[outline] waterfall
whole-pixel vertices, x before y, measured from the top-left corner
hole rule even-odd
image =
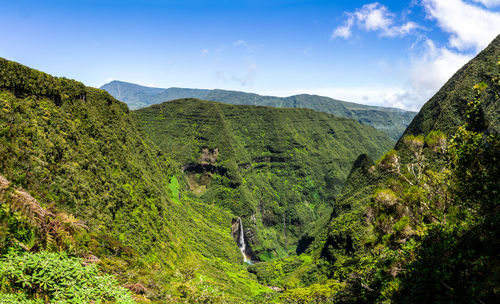
[[[244,260],[245,263],[252,264],[252,262],[245,252],[246,250],[246,245],[243,227],[243,225],[240,216],[239,221],[239,231],[238,242],[238,246],[243,256]]]

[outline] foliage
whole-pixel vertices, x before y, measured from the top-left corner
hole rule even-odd
[[[393,149],[382,157],[376,167],[367,164],[353,168],[344,188],[337,200],[325,233],[317,232],[308,253],[329,262],[329,277],[345,284],[338,297],[352,303],[495,303],[499,300],[498,257],[500,218],[498,214],[500,182],[499,161],[500,154],[498,129],[499,73],[496,57],[490,57],[498,52],[498,41],[490,47],[474,61],[464,68],[472,71],[480,66],[484,71],[479,70],[483,83],[467,89],[474,93],[457,96],[455,92],[446,93],[451,104],[436,106],[435,101],[440,98],[439,92],[429,103],[434,107],[425,106],[415,121],[426,133],[415,136],[412,127]],[[428,126],[428,113],[443,110]],[[461,109],[456,118],[450,118],[448,109]],[[455,77],[447,86],[462,87]],[[443,131],[439,131],[438,126],[443,126]],[[460,77],[468,76],[459,72]],[[484,62],[495,62],[488,65]]]
[[[388,188],[382,188],[376,189],[372,197],[373,203],[370,210],[371,220],[379,232],[379,238],[392,239],[393,246],[410,236],[422,232],[426,224],[435,222],[444,223],[451,204],[451,198],[448,187],[449,183],[449,170],[445,167],[439,167],[439,161],[434,161],[443,155],[439,153],[447,147],[435,150],[436,144],[440,142],[441,135],[437,133],[428,135],[426,144],[434,154],[430,153],[426,157],[424,151],[424,136],[407,136],[404,140],[410,157],[406,157],[406,165],[402,165],[398,153],[394,150],[384,156],[379,164],[379,169],[393,175],[386,182]]]
[[[206,277],[205,282],[230,296],[252,296],[263,291],[241,264],[241,255],[230,233],[232,212],[217,206],[205,204],[185,191],[186,183],[175,178],[181,173],[178,163],[166,156],[140,130],[125,105],[103,91],[86,87],[80,83],[56,78],[0,58],[0,76],[2,85],[0,89],[0,172],[10,183],[4,197],[0,199],[0,242],[2,253],[13,251],[64,250],[80,256],[91,254],[101,258],[100,268],[107,273],[115,274],[123,284],[142,284],[147,290],[144,296],[155,301],[164,301],[176,292],[172,282],[176,281],[175,272],[189,257],[198,263],[197,275]],[[90,230],[77,232],[71,227],[82,220]],[[45,241],[43,237],[51,237],[57,242]],[[84,98],[77,89],[81,87],[84,91]],[[62,232],[63,242],[57,241]],[[27,198],[19,200],[14,197]]]
[[[0,222],[4,230],[4,238],[0,246],[0,251],[5,253],[8,249],[20,247],[22,249],[28,251],[35,251],[45,249],[74,251],[85,238],[86,231],[88,228],[82,221],[75,218],[70,214],[58,211],[53,207],[49,210],[42,207],[39,202],[30,195],[25,190],[12,187],[8,181],[0,174],[0,198],[3,202],[0,211]]]
[[[475,98],[476,91],[473,87],[484,89],[483,96],[483,104],[481,107],[484,112],[486,120],[490,122],[490,129],[500,132],[500,103],[497,102],[498,88],[498,73],[499,67],[498,63],[500,56],[500,34],[488,46],[450,78],[443,86],[421,109],[410,124],[396,146],[397,150],[403,145],[402,140],[406,135],[428,134],[432,131],[440,131],[450,137],[456,132],[457,128],[463,125],[466,120],[467,103]],[[486,89],[481,83],[487,84]]]
[[[0,58],[0,88],[6,89],[14,93],[18,97],[23,97],[33,95],[50,98],[57,104],[73,99],[79,99],[86,100],[85,86],[81,83],[76,81],[64,78],[55,78],[45,73],[17,64],[17,63]]]
[[[283,303],[295,303],[299,304],[306,303],[333,303],[338,301],[338,294],[341,289],[344,288],[344,285],[336,281],[331,280],[323,284],[314,284],[308,287],[300,288],[293,289],[285,291],[280,297]]]
[[[242,217],[246,238],[255,254],[255,258],[266,260],[276,257],[284,257],[293,251],[301,234],[324,214],[328,214],[331,200],[341,187],[351,165],[360,151],[374,157],[381,155],[391,145],[391,140],[381,132],[348,119],[337,118],[331,115],[304,109],[278,109],[265,107],[237,106],[198,100],[189,99],[169,102],[134,111],[133,115],[153,141],[168,155],[183,165],[185,177],[192,191],[204,201],[230,210],[235,214]],[[200,186],[207,187],[203,192],[198,191]]]
[[[498,216],[500,177],[499,165],[500,153],[500,137],[497,133],[489,131],[482,107],[485,89],[487,84],[475,85],[476,97],[467,104],[466,124],[458,129],[450,142],[450,147],[446,149],[444,135],[434,131],[426,137],[428,150],[438,154],[424,153],[423,142],[417,137],[407,137],[403,141],[408,148],[401,153],[410,152],[411,157],[405,156],[406,170],[391,170],[398,180],[390,179],[385,183],[398,194],[393,197],[401,198],[388,210],[383,199],[374,194],[374,226],[380,231],[378,243],[396,251],[390,256],[386,255],[382,261],[390,275],[372,279],[371,286],[380,286],[381,298],[400,303],[419,301],[436,303],[447,301],[458,303],[482,302],[493,303],[498,296],[497,285],[498,257],[495,252],[498,245]],[[413,240],[410,246],[405,246],[409,238]],[[402,167],[398,164],[392,167]]]
[[[0,298],[2,302],[14,296],[23,299],[41,300],[45,302],[58,303],[78,303],[94,301],[96,303],[106,303],[111,301],[122,303],[134,303],[131,294],[124,288],[119,286],[118,282],[111,276],[100,274],[95,264],[83,265],[83,259],[70,257],[63,253],[40,252],[35,254],[9,255],[3,257],[0,261]]]
[[[477,212],[476,216],[487,216],[497,212],[496,209],[500,204],[500,166],[498,165],[500,161],[500,134],[489,129],[483,111],[484,97],[482,94],[487,86],[484,82],[481,86],[475,87],[476,91],[476,95],[474,100],[468,103],[467,118],[466,124],[458,130],[451,143],[451,151],[455,167],[453,176],[455,184],[454,189],[455,192],[469,210]]]
[[[237,302],[440,303],[498,303],[499,270],[500,137],[498,133],[499,75],[498,40],[459,72],[422,110],[395,148],[374,165],[370,157],[376,158],[390,145],[385,136],[353,121],[307,110],[239,107],[195,100],[174,101],[129,113],[127,107],[104,92],[84,86],[77,82],[55,77],[0,59],[0,247],[4,256],[0,261],[0,300],[27,303],[57,302],[65,297],[78,302],[93,300],[108,302],[122,296],[125,302],[133,300],[114,278],[138,294],[135,298],[149,302]],[[241,263],[241,255],[231,235],[231,221],[242,215],[246,237],[264,262],[247,267]],[[82,264],[82,255],[99,255],[99,266]],[[256,281],[284,289],[280,295]],[[302,255],[270,260],[296,251]],[[81,218],[88,229],[77,230]],[[366,153],[357,158],[349,173],[350,164],[360,152]],[[70,253],[50,253],[43,250],[63,250]]]
[[[298,286],[302,285],[300,279],[296,275],[301,274],[301,270],[308,266],[312,262],[305,254],[300,256],[294,256],[286,258],[277,259],[267,262],[262,262],[254,264],[248,267],[248,271],[255,274],[260,282],[268,286],[272,286],[289,289],[298,287]]]

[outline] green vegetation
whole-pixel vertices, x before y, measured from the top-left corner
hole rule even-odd
[[[500,138],[498,117],[500,100],[500,36],[488,48],[456,74],[444,88],[426,104],[394,149],[390,150],[391,141],[384,133],[351,120],[309,110],[230,105],[192,99],[171,101],[132,112],[107,93],[64,78],[57,78],[0,58],[0,302],[13,303],[111,303],[497,303],[500,297],[500,240]],[[246,253],[263,261],[246,266],[235,242],[239,232],[238,217],[242,218],[245,236],[251,249]]]
[[[374,164],[365,156],[360,156],[354,165],[341,193],[338,197],[328,225],[315,227],[304,237],[310,244],[303,253],[313,259],[308,263],[299,263],[295,269],[282,275],[281,283],[293,279],[299,287],[312,292],[314,284],[326,285],[329,279],[343,284],[331,302],[369,303],[498,303],[500,281],[498,277],[500,261],[497,251],[499,245],[500,165],[500,139],[497,120],[498,110],[491,109],[499,104],[500,82],[500,64],[497,50],[499,46],[498,37],[485,52],[496,57],[485,61],[493,63],[484,68],[490,72],[476,85],[469,85],[471,99],[463,101],[462,97],[448,100],[450,107],[461,109],[454,122],[464,125],[455,125],[444,115],[432,123],[436,126],[449,126],[442,131],[430,128],[422,136],[410,133],[401,139],[395,149],[390,151]],[[269,270],[279,263],[274,261],[269,265],[260,265],[255,269],[259,279],[269,281]],[[466,66],[477,66],[477,62],[473,61]],[[484,53],[475,60],[485,60]],[[422,111],[428,111],[427,105]]]
[[[418,114],[405,131],[404,136],[409,135],[427,134],[434,130],[439,130],[450,136],[456,131],[458,127],[464,124],[466,116],[465,114],[467,102],[474,99],[474,91],[470,89],[481,82],[488,83],[496,76],[497,63],[500,57],[500,35],[491,44],[457,72],[422,108]],[[491,129],[497,132],[500,132],[500,103],[496,102],[495,96],[498,92],[491,86],[484,91],[484,102],[481,106],[485,113],[485,117],[490,123]],[[399,141],[398,146],[402,143]]]
[[[86,87],[75,81],[53,77],[1,58],[0,63],[0,171],[7,189],[2,192],[0,217],[0,253],[12,252],[66,251],[70,257],[97,256],[100,260],[98,266],[103,272],[115,275],[122,285],[144,286],[143,294],[150,300],[163,302],[168,299],[181,301],[197,294],[206,296],[223,294],[225,299],[250,297],[268,290],[258,285],[241,263],[241,255],[231,236],[232,213],[217,206],[205,204],[185,190],[186,184],[174,177],[181,174],[179,164],[165,156],[139,129],[130,115],[126,105],[116,100],[104,91]],[[177,274],[180,267],[189,267],[194,277],[187,280]],[[191,294],[176,287],[180,283],[194,286]]]
[[[234,91],[175,88],[164,89],[147,87],[119,81],[113,81],[100,87],[119,100],[126,102],[133,110],[168,101],[179,99],[193,98],[220,102],[237,105],[244,105],[267,106],[282,108],[306,108],[331,114],[340,117],[354,119],[363,124],[368,125],[387,133],[393,140],[397,140],[417,113],[398,109],[364,105],[337,100],[322,96],[301,94],[283,98],[271,96],[262,96],[257,94]]]
[[[183,165],[186,180],[194,194],[198,194],[203,201],[231,210],[235,215],[242,217],[246,236],[257,259],[266,260],[294,253],[298,239],[307,228],[324,214],[329,214],[334,196],[341,188],[353,161],[360,152],[369,154],[373,158],[379,157],[390,147],[391,141],[385,134],[370,127],[364,126],[353,120],[340,118],[306,109],[280,109],[265,107],[237,106],[192,99],[171,101],[132,112],[143,130],[165,154]]]
[[[95,264],[83,265],[84,261],[80,258],[70,257],[63,253],[55,253],[42,252],[34,254],[25,253],[20,255],[15,254],[4,257],[0,260],[0,280],[2,287],[0,294],[0,302],[4,303],[13,297],[20,301],[35,303],[83,303],[93,301],[97,303],[107,303],[111,302],[126,303],[135,303],[130,293],[124,287],[120,287],[117,282],[112,276],[100,274]]]

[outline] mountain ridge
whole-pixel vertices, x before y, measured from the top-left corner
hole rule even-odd
[[[354,119],[363,124],[372,126],[387,133],[396,141],[417,113],[395,108],[372,106],[337,100],[327,97],[308,94],[300,94],[287,97],[265,96],[259,94],[228,90],[215,89],[211,90],[205,89],[188,89],[175,87],[164,89],[148,87],[116,80],[100,87],[118,99],[127,103],[132,110],[150,105],[183,98],[195,98],[232,104],[269,106],[281,108],[307,108],[341,117]]]
[[[66,247],[67,254],[82,257],[93,254],[100,261],[99,268],[108,273],[115,274],[121,283],[141,286],[149,298],[162,302],[171,299],[205,296],[230,298],[229,302],[238,302],[243,293],[249,297],[266,291],[244,269],[238,248],[231,236],[231,221],[234,216],[228,210],[205,204],[185,190],[186,185],[181,176],[182,172],[178,163],[166,157],[140,129],[125,103],[118,101],[105,91],[85,86],[78,81],[55,77],[0,57],[0,173],[11,185],[7,192],[23,189],[39,203],[13,209],[2,196],[0,215],[0,251],[2,255],[11,251],[22,251],[28,248],[51,251],[58,251],[51,242],[45,245],[44,239],[54,239],[54,234],[46,232],[46,227],[60,226],[64,219],[74,222],[84,221],[88,231],[71,235],[60,227],[64,237],[77,240]],[[30,208],[43,215],[43,222],[22,220],[33,218]],[[210,289],[209,295],[202,288]],[[189,288],[188,295],[182,289]]]
[[[403,134],[402,138],[407,135],[415,135],[422,134],[426,135],[433,130],[439,130],[447,133],[454,132],[456,128],[465,122],[466,110],[467,102],[474,98],[474,93],[473,86],[483,82],[489,82],[491,79],[500,59],[500,35],[498,35],[487,47],[457,71],[440,89],[430,100],[425,103]],[[492,102],[495,93],[490,86],[485,92],[486,96],[483,106],[487,120],[489,120],[492,127],[496,132],[500,131],[500,104]],[[401,138],[396,147],[401,147]]]

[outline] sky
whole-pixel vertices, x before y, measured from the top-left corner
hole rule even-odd
[[[54,75],[78,80],[90,86],[99,87],[113,79],[162,88],[175,87],[236,90],[267,95],[286,96],[305,93],[321,95],[348,101],[417,110],[462,66],[490,43],[500,32],[500,0],[420,0],[356,1],[269,0],[259,1],[222,0],[174,0],[170,1],[148,0],[139,1],[75,0],[0,0],[0,56]]]

